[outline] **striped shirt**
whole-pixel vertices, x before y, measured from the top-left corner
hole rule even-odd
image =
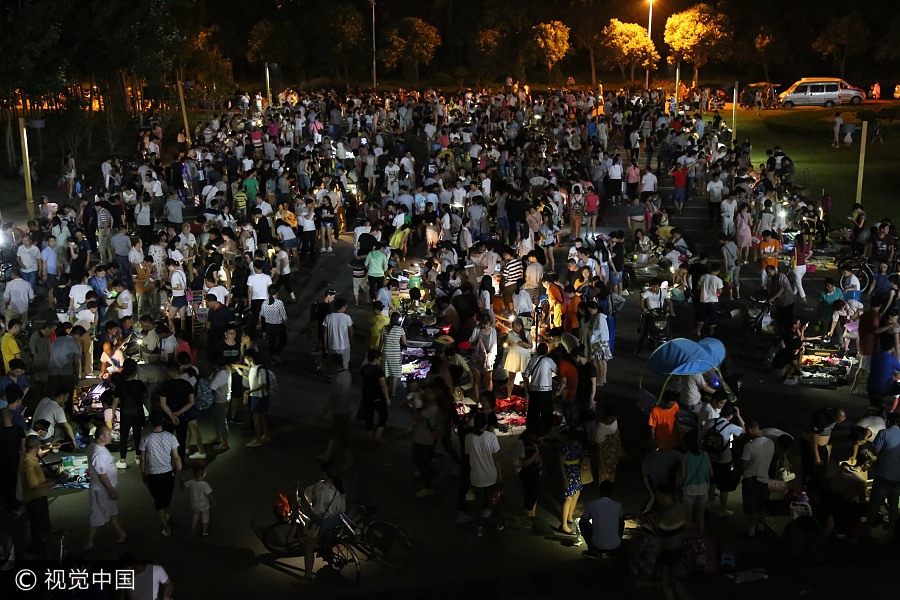
[[[515,285],[519,279],[523,278],[524,272],[522,260],[517,259],[512,259],[503,266],[502,271],[503,283],[504,287]]]
[[[110,211],[106,209],[101,207],[98,212],[98,227],[101,231],[111,226],[111,223],[113,219],[113,215]]]
[[[284,304],[280,299],[276,299],[273,301],[264,301],[260,308],[260,315],[266,324],[274,325],[286,323],[287,317]]]

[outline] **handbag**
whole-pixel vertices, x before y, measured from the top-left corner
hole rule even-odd
[[[586,456],[581,459],[580,467],[581,473],[581,477],[582,485],[588,485],[594,481],[593,473],[591,467],[590,458]]]

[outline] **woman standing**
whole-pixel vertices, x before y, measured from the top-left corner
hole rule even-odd
[[[473,379],[476,395],[480,392],[481,377],[486,390],[493,390],[492,374],[497,355],[497,333],[492,323],[490,315],[482,314],[479,320],[478,326],[473,330],[469,339],[472,349],[472,361]]]
[[[710,481],[712,474],[712,468],[708,454],[699,447],[699,442],[696,435],[689,435],[684,438],[686,451],[683,456],[680,467],[683,484],[683,502],[700,535],[705,535],[705,515],[709,494]]]
[[[584,201],[585,221],[584,225],[586,234],[591,237],[595,237],[596,231],[596,223],[598,215],[600,203],[600,198],[593,187],[589,186]]]
[[[571,239],[579,238],[586,207],[585,196],[581,184],[576,183],[572,187],[570,197],[571,233]]]
[[[516,373],[524,373],[531,356],[531,348],[532,346],[530,337],[521,318],[517,317],[512,322],[511,329],[507,332],[506,344],[508,347],[503,368],[508,372],[507,391],[507,396],[511,396],[513,391]]]
[[[793,282],[794,292],[800,297],[800,302],[805,304],[807,299],[805,291],[802,284],[802,280],[807,271],[807,260],[811,256],[813,251],[811,245],[807,240],[805,234],[799,232],[794,239],[794,243],[792,261]]]
[[[69,198],[73,198],[75,191],[75,185],[77,174],[75,159],[73,153],[68,153],[63,163],[63,171]]]
[[[267,338],[269,343],[269,353],[271,364],[276,365],[280,363],[280,355],[286,345],[287,337],[287,316],[285,307],[283,302],[277,298],[278,286],[273,284],[268,287],[269,298],[260,306],[259,327]]]
[[[599,411],[593,432],[593,440],[595,444],[599,480],[614,482],[618,464],[624,457],[624,453],[615,410],[612,406],[606,405]]]
[[[564,498],[559,526],[553,530],[566,535],[572,535],[576,533],[570,528],[574,521],[574,513],[582,488],[581,465],[585,456],[581,441],[582,432],[570,429],[567,433],[567,441],[560,446],[559,456],[563,479]]]
[[[493,278],[489,275],[484,275],[480,282],[477,303],[480,314],[489,316],[492,325],[495,321],[495,314],[493,308],[492,302],[494,295],[494,283]]]
[[[150,417],[153,430],[141,440],[140,448],[142,452],[141,473],[153,499],[155,508],[157,512],[162,535],[168,538],[171,534],[168,510],[174,489],[176,472],[180,475],[182,463],[179,453],[179,442],[173,434],[164,431],[163,426],[165,418],[162,412],[156,411]]]
[[[112,380],[115,386],[115,398],[112,405],[113,415],[118,409],[120,424],[120,440],[119,447],[120,457],[116,465],[118,469],[124,469],[127,465],[126,461],[129,437],[133,434],[135,454],[135,464],[141,464],[141,434],[145,420],[145,407],[149,405],[149,400],[147,388],[143,381],[137,379],[137,362],[132,359],[126,359],[122,373],[112,375]]]
[[[319,224],[320,233],[322,244],[320,250],[321,253],[328,252],[333,252],[333,231],[335,223],[335,212],[330,197],[325,195],[320,206],[314,211]]]
[[[402,375],[402,348],[407,345],[407,341],[404,328],[400,324],[401,314],[396,312],[391,314],[390,324],[382,329],[382,361],[385,373],[390,383],[391,397],[396,396],[399,379]]]
[[[738,248],[739,257],[739,261],[745,263],[749,261],[749,254],[752,243],[752,229],[753,221],[749,203],[743,202],[739,205],[735,219],[735,241]]]
[[[540,478],[542,463],[539,438],[532,430],[526,429],[520,437],[513,450],[514,467],[518,473],[519,478],[523,488],[523,507],[528,519],[536,518],[537,502],[540,496]]]
[[[617,154],[613,158],[608,170],[608,178],[606,183],[607,191],[607,195],[613,206],[619,205],[622,197],[622,189],[623,167],[622,167],[620,158]]]

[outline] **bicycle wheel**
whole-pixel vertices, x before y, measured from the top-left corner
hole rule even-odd
[[[298,525],[291,523],[276,523],[265,530],[262,536],[262,541],[265,548],[275,555],[282,556],[300,556],[304,554],[305,546],[305,540],[300,534]]]
[[[333,543],[329,550],[328,562],[333,576],[339,580],[341,584],[347,587],[353,587],[358,584],[360,577],[360,562],[353,548],[343,540],[338,540]]]
[[[406,535],[394,524],[387,521],[373,521],[365,530],[365,542],[371,549],[376,559],[387,567],[396,568],[404,566],[409,560],[411,551],[410,543]]]
[[[857,268],[855,273],[860,283],[860,292],[863,293],[867,290],[871,279],[869,274],[870,272],[869,268],[865,266]]]

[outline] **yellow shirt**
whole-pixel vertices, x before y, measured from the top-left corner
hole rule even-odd
[[[25,503],[38,498],[48,496],[48,488],[43,485],[46,481],[45,476],[41,468],[36,455],[32,454],[23,454],[20,460],[19,470],[21,479],[22,499]]]
[[[387,315],[379,314],[371,317],[369,321],[370,327],[370,340],[369,349],[381,349],[381,340],[383,328],[390,323],[390,319]]]
[[[5,332],[0,341],[0,351],[2,354],[5,373],[9,371],[9,365],[10,361],[16,358],[20,353],[20,348],[14,336],[8,332]]]

